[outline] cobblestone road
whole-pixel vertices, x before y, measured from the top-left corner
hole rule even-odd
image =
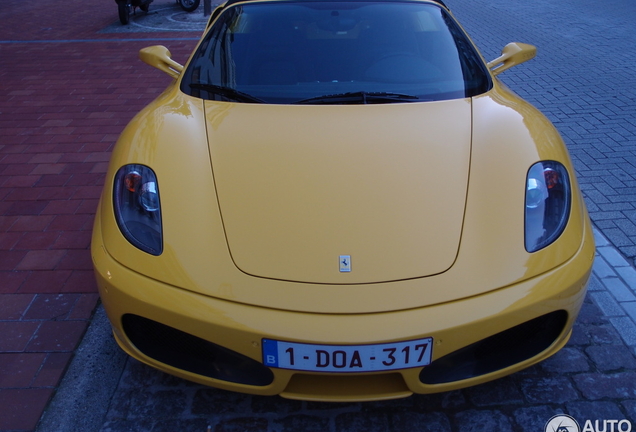
[[[636,429],[636,272],[632,264],[636,253],[636,90],[633,85],[636,50],[636,3],[631,0],[533,0],[446,0],[488,59],[495,58],[506,43],[514,40],[538,45],[538,58],[503,74],[503,81],[546,113],[564,135],[573,157],[597,232],[598,252],[589,293],[569,344],[551,359],[515,375],[477,387],[436,395],[417,396],[388,402],[337,404],[302,402],[229,393],[192,384],[150,369],[131,359],[119,357],[124,367],[109,405],[101,408],[106,414],[100,432],[139,431],[207,431],[277,431],[294,432],[433,431],[438,432],[543,431],[545,423],[555,414],[568,413],[583,425],[586,420],[630,420]]]

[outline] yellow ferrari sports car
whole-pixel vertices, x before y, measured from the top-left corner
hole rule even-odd
[[[100,293],[118,344],[131,356],[155,368],[198,383],[239,392],[318,401],[362,401],[404,397],[416,393],[441,392],[486,382],[528,367],[552,355],[566,344],[584,298],[594,255],[591,226],[567,150],[558,132],[539,111],[515,95],[496,78],[500,72],[534,57],[536,48],[522,43],[507,44],[499,58],[487,63],[445,5],[440,0],[229,0],[214,10],[203,36],[185,66],[174,61],[165,46],[142,49],[141,59],[175,78],[171,85],[128,124],[114,148],[94,226],[92,255]]]

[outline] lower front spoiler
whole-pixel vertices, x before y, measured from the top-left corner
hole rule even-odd
[[[158,369],[185,379],[226,390],[263,395],[280,395],[287,398],[322,401],[358,401],[400,398],[416,393],[435,393],[475,385],[516,372],[549,357],[565,345],[584,298],[593,252],[592,247],[582,249],[566,264],[530,280],[478,296],[438,305],[402,311],[359,315],[302,313],[256,307],[208,297],[161,283],[138,274],[117,263],[103,249],[93,256],[100,293],[118,344],[131,356]],[[347,345],[370,344],[433,337],[433,362],[430,366],[381,373],[327,374],[267,368],[262,363],[262,338],[317,344]],[[534,347],[522,353],[509,349],[511,341],[523,348],[528,337],[546,332],[550,335],[532,343]],[[508,354],[511,361],[492,360]],[[148,327],[139,329],[140,322]]]
[[[157,322],[136,315],[126,314],[122,319],[124,331],[135,348],[145,356],[172,368],[216,380],[265,388],[274,382],[275,376],[270,368],[257,361],[210,342]],[[567,320],[567,312],[560,310],[531,320],[470,345],[437,360],[427,367],[419,368],[419,381],[427,385],[459,382],[487,375],[507,368],[537,356],[547,350],[561,335]],[[368,398],[377,399],[378,392],[392,398],[411,395],[400,372],[388,372],[372,374],[314,374],[297,372],[292,377],[283,395],[290,398],[307,399],[303,394],[308,388],[320,389],[320,399],[341,400],[343,388],[356,389],[359,394],[355,399]],[[569,334],[556,349],[560,348],[569,338]],[[349,395],[343,400],[351,400]]]

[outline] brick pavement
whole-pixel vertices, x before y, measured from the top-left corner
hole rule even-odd
[[[154,41],[137,41],[128,34],[123,42],[120,35],[99,33],[118,19],[115,1],[86,2],[77,0],[47,0],[32,2],[3,0],[0,10],[0,174],[0,430],[33,430],[64,372],[90,320],[98,300],[89,250],[92,222],[111,148],[125,123],[169,83],[169,78],[152,68],[138,67],[137,50],[169,36],[175,58],[185,61],[198,33],[155,33],[143,36]]]
[[[539,45],[538,58],[503,74],[503,80],[544,111],[562,132],[570,148],[595,226],[602,231],[589,295],[571,343],[555,357],[520,374],[472,389],[383,403],[332,405],[237,395],[197,386],[162,374],[129,360],[101,431],[146,430],[204,430],[209,423],[216,431],[245,430],[297,431],[432,430],[439,431],[538,430],[552,414],[565,411],[580,419],[630,419],[636,424],[636,380],[634,350],[636,346],[636,274],[632,265],[636,250],[635,168],[636,97],[633,85],[634,31],[636,4],[630,0],[574,0],[550,1],[492,0],[478,4],[468,0],[446,0],[487,57],[495,58],[504,44],[514,39]],[[35,2],[4,0],[0,12],[0,284],[0,430],[32,430],[58,384],[90,319],[97,301],[88,248],[92,218],[111,146],[127,121],[170,82],[165,75],[136,61],[138,48],[159,42],[168,46],[178,61],[184,61],[193,44],[193,33],[114,34],[101,31],[117,21],[115,1],[45,0]]]

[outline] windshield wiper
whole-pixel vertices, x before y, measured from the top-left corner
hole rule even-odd
[[[421,100],[419,97],[411,95],[391,92],[371,92],[359,91],[357,92],[350,92],[338,94],[332,94],[314,97],[297,101],[296,104],[371,104],[384,103],[409,102]]]
[[[188,85],[192,88],[199,89],[209,92],[208,93],[216,94],[236,102],[242,102],[265,103],[265,101],[256,97],[229,87],[221,86],[212,84],[202,83],[191,83]]]

